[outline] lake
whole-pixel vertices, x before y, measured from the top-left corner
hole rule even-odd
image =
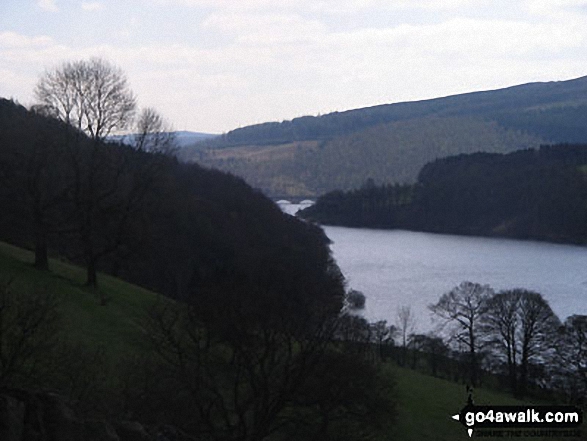
[[[527,288],[541,293],[562,321],[571,314],[587,314],[587,247],[553,244],[541,242],[459,236],[392,230],[375,230],[326,226],[324,231],[332,241],[333,254],[348,282],[348,287],[362,291],[366,297],[366,306],[363,314],[369,321],[386,320],[390,323],[396,322],[398,306],[409,305],[415,314],[417,322],[416,332],[425,332],[432,329],[431,317],[427,306],[438,301],[441,295],[464,281],[488,284],[496,290],[515,288]]]

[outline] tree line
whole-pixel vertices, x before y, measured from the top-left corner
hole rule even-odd
[[[424,166],[420,172],[417,183],[413,185],[376,185],[368,181],[361,188],[347,192],[335,191],[321,196],[315,205],[301,212],[300,216],[326,224],[375,228],[396,228],[452,234],[487,235],[576,243],[585,243],[587,239],[587,176],[584,169],[587,164],[587,145],[555,145],[504,154],[479,153],[439,159]]]
[[[556,401],[565,401],[585,406],[587,394],[587,315],[572,315],[561,321],[540,293],[521,288],[508,289],[497,292],[487,285],[465,281],[442,295],[437,302],[429,305],[434,329],[425,334],[415,332],[417,320],[409,306],[399,306],[394,323],[389,325],[386,320],[370,323],[357,314],[345,315],[338,337],[353,351],[366,353],[380,360],[395,360],[399,365],[425,371],[431,375],[465,383],[473,387],[483,385],[507,390],[520,399],[530,396]]]
[[[451,346],[459,349],[468,368],[468,376],[472,385],[479,385],[482,370],[499,375],[516,396],[525,397],[529,388],[556,391],[570,400],[584,405],[587,394],[587,379],[585,375],[587,340],[587,315],[571,315],[562,323],[540,293],[524,289],[512,289],[495,292],[490,286],[469,282],[464,282],[441,297],[437,303],[430,306],[430,310],[439,320],[441,331]]]

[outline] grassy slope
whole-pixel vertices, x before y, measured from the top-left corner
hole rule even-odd
[[[13,286],[17,289],[29,289],[36,286],[56,291],[61,297],[60,307],[63,318],[64,335],[74,342],[96,347],[105,347],[111,357],[141,350],[141,329],[139,323],[143,314],[158,299],[156,294],[109,276],[99,275],[100,289],[107,293],[110,300],[106,306],[101,306],[98,297],[83,287],[85,274],[83,269],[53,259],[50,263],[52,272],[42,272],[32,268],[33,256],[31,252],[0,242],[0,278],[14,277]],[[468,439],[464,428],[458,423],[450,419],[450,415],[459,412],[465,402],[466,394],[462,385],[439,379],[389,364],[384,367],[397,381],[399,397],[399,414],[397,440],[449,440]],[[475,393],[476,404],[516,405],[520,402],[504,394],[478,388]]]
[[[458,413],[466,403],[467,396],[464,385],[422,374],[412,370],[390,365],[386,369],[396,377],[399,396],[398,439],[405,441],[433,440],[440,441],[465,440],[469,438],[464,427],[459,423],[451,419],[451,415]],[[477,388],[474,394],[475,405],[511,405],[550,404],[545,402],[520,401],[506,394],[482,388]],[[582,427],[583,439],[587,439],[587,432],[584,422]],[[538,440],[542,438],[532,437],[527,439]],[[504,439],[500,438],[488,437],[487,439]],[[554,440],[559,438],[544,438],[550,440]],[[561,438],[567,440],[578,438]]]
[[[87,290],[83,285],[85,274],[83,269],[55,260],[50,261],[51,272],[38,271],[32,267],[34,253],[0,242],[0,279],[14,278],[12,286],[16,289],[46,289],[58,294],[60,301],[59,307],[61,315],[64,336],[73,343],[79,343],[94,347],[103,347],[112,358],[120,354],[128,354],[140,350],[141,332],[140,321],[145,312],[157,299],[157,295],[153,293],[115,278],[103,275],[99,276],[100,289],[109,297],[107,306],[101,306],[97,294]]]

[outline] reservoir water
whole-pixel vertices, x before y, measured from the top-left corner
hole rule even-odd
[[[373,230],[325,226],[325,232],[332,241],[333,254],[348,282],[348,287],[362,291],[366,297],[366,306],[363,314],[369,321],[386,320],[390,323],[396,322],[398,307],[404,305],[411,307],[416,316],[416,332],[426,332],[432,329],[432,321],[427,306],[438,301],[441,295],[464,281],[488,284],[494,289],[527,288],[541,293],[562,321],[571,314],[587,314],[587,247],[553,244],[541,242],[459,236],[392,230]]]

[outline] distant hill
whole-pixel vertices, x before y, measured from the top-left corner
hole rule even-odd
[[[345,192],[338,190],[322,195],[314,205],[298,213],[302,217],[325,224],[351,227],[401,229],[449,234],[509,237],[581,244],[587,244],[587,144],[579,145],[564,144],[518,151],[507,154],[485,153],[463,154],[436,160],[423,167],[415,185],[366,185],[358,189]]]
[[[394,182],[414,182],[421,167],[429,161],[450,155],[482,151],[504,153],[551,143],[579,143],[587,141],[587,77],[566,81],[528,84],[491,91],[477,92],[427,100],[384,105],[317,116],[308,116],[282,122],[271,122],[237,129],[183,151],[183,158],[237,174],[272,197],[313,197],[338,188],[345,190],[358,187],[371,178],[377,183]]]
[[[177,131],[174,132],[177,141],[180,147],[186,147],[194,144],[204,140],[208,140],[214,138],[219,135],[206,133],[186,131]]]
[[[184,131],[176,131],[174,132],[169,132],[175,135],[178,147],[183,148],[190,146],[205,140],[209,140],[214,138],[219,135],[198,132]],[[132,135],[119,135],[111,136],[110,139],[114,141],[120,141],[124,142],[130,139],[134,136]]]

